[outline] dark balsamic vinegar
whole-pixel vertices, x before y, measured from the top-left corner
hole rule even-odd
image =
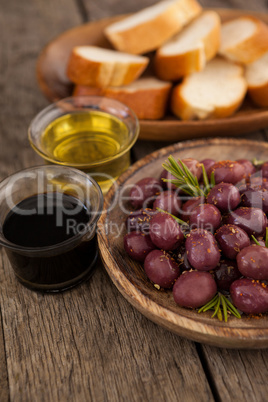
[[[84,230],[90,218],[90,210],[76,198],[70,195],[56,192],[33,195],[20,202],[8,214],[3,225],[3,233],[6,239],[18,246],[22,246],[21,250],[6,249],[8,256],[18,278],[28,287],[50,291],[61,290],[72,286],[84,278],[96,260],[96,241],[95,236],[88,241],[77,240],[77,234]],[[31,248],[31,252],[27,252],[27,248]]]

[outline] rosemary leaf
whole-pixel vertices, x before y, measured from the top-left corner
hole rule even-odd
[[[182,167],[184,172],[188,178],[188,179],[193,186],[194,186],[198,185],[199,186],[198,182],[197,179],[188,168],[181,159],[179,159],[179,163],[180,163]]]
[[[182,168],[171,154],[168,158],[168,162],[169,161],[171,166],[174,170],[175,172],[179,172],[180,176],[184,177],[184,170]]]
[[[256,245],[260,246],[260,244],[256,238],[253,236],[255,235],[251,235],[252,238],[256,244]],[[266,229],[267,229],[267,228],[266,227]]]
[[[218,296],[217,304],[215,306],[215,310],[212,316],[212,318],[218,314],[218,311],[220,307],[220,299]]]
[[[241,318],[241,316],[238,311],[230,301],[226,298],[225,299],[227,306],[228,310],[235,316],[238,318]]]
[[[228,320],[228,312],[232,314],[238,318],[241,318],[241,316],[237,310],[233,305],[224,295],[219,292],[212,299],[198,310],[198,313],[203,312],[205,312],[211,309],[214,309],[214,313],[212,314],[212,318],[216,316],[221,322],[224,317],[224,321],[227,322]],[[222,306],[222,311],[221,309]]]
[[[204,311],[204,309],[210,309],[211,307],[209,306],[212,306],[212,308],[217,301],[218,294],[217,294],[212,298],[214,299],[212,299],[198,310],[198,314],[199,313]]]
[[[266,161],[262,160],[257,160],[255,157],[252,161],[252,164],[256,167],[260,166]]]
[[[203,311],[205,312],[209,310],[214,308],[218,301],[217,298],[215,301],[206,307],[205,307]]]
[[[226,304],[225,297],[222,295],[220,295],[221,301],[222,306],[223,310],[224,321],[227,322],[228,320],[227,306]]]
[[[204,164],[201,164],[202,171],[203,175],[203,180],[205,187],[205,194],[207,195],[208,192],[210,188],[210,186],[207,174],[205,169]]]
[[[222,320],[222,312],[220,306],[217,312],[217,317],[221,322]]]
[[[215,182],[215,175],[213,170],[211,173],[210,181],[211,183],[211,187],[214,187],[216,183]]]
[[[176,220],[180,225],[184,225],[188,227],[189,225],[184,221],[170,213],[162,209],[157,207],[156,209],[161,212],[164,213],[168,214],[169,215],[175,219],[173,220]]]
[[[175,179],[164,179],[164,181],[173,183],[178,187],[182,189],[187,194],[192,196],[196,196],[205,195],[202,189],[200,188],[197,177],[193,175],[187,166],[180,158],[178,163],[171,154],[167,159],[162,165],[164,169],[165,169],[173,175]]]

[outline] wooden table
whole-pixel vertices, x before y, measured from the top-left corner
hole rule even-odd
[[[44,295],[30,291],[18,283],[3,251],[1,255],[0,276],[0,401],[169,401],[209,401],[213,400],[232,401],[267,401],[267,384],[268,350],[251,351],[227,350],[198,344],[175,335],[152,323],[133,308],[119,293],[107,275],[101,263],[90,281],[66,293],[57,295]],[[35,64],[37,56],[44,45],[55,36],[63,31],[89,20],[94,20],[113,15],[135,11],[144,6],[153,4],[155,0],[53,0],[39,1],[1,0],[0,106],[0,179],[19,169],[42,163],[30,147],[27,138],[27,128],[31,120],[47,103],[38,88],[35,76]],[[268,12],[267,0],[225,0],[203,1],[204,6],[234,7]],[[135,145],[133,154],[135,159],[167,144],[161,143],[145,143],[140,141]],[[268,132],[264,130],[245,136],[255,140],[268,140]]]

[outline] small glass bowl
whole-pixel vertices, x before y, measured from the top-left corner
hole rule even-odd
[[[63,166],[47,165],[26,169],[9,176],[0,183],[0,243],[4,248],[17,278],[22,284],[31,289],[47,292],[56,292],[68,289],[83,281],[91,275],[98,255],[96,239],[96,225],[103,209],[103,195],[98,184],[86,174],[76,169]],[[49,194],[56,193],[60,197],[64,195],[69,195],[76,198],[80,205],[85,206],[90,213],[88,221],[80,230],[76,230],[68,239],[52,245],[37,247],[27,247],[16,244],[5,237],[3,227],[7,216],[19,203],[28,198],[45,193]],[[22,209],[18,209],[17,214],[25,214]],[[61,221],[56,221],[57,226],[61,225]]]
[[[66,98],[50,105],[40,112],[31,122],[28,133],[30,144],[37,153],[47,161],[54,164],[75,167],[91,175],[99,184],[104,195],[118,176],[130,166],[130,150],[136,142],[139,132],[139,122],[134,112],[124,104],[113,99],[97,96],[79,96]]]

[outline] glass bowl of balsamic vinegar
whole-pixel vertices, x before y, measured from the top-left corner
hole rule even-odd
[[[29,141],[34,150],[49,163],[77,168],[91,175],[99,184],[104,195],[120,174],[124,172],[130,165],[130,150],[136,142],[139,132],[139,122],[134,112],[121,102],[109,98],[98,96],[80,96],[66,98],[52,104],[41,111],[31,122],[28,132]]]
[[[47,165],[23,170],[8,177],[0,183],[0,243],[4,248],[18,280],[28,288],[45,292],[56,292],[65,290],[74,286],[86,279],[92,274],[97,257],[96,230],[96,225],[102,211],[103,203],[103,196],[99,186],[92,178],[79,170],[63,166]]]

